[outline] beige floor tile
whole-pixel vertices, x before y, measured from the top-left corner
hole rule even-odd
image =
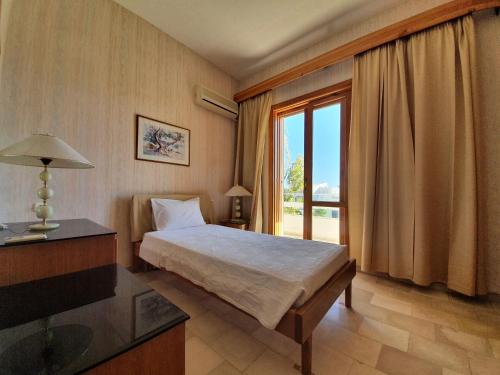
[[[491,304],[489,303],[488,299],[484,298],[471,297],[462,295],[461,294],[452,292],[453,293],[449,293],[449,300],[458,304],[464,307],[469,307],[475,309],[479,311],[486,310],[491,310],[492,308]]]
[[[152,271],[136,273],[134,275],[142,281],[146,283],[148,283],[158,279],[162,279],[167,280],[163,274],[166,272],[159,270],[155,271]]]
[[[234,308],[232,308],[220,317],[225,320],[243,330],[248,333],[252,333],[256,330],[261,326],[259,322],[255,319],[244,313]]]
[[[202,299],[195,298],[184,293],[180,291],[175,288],[171,288],[166,290],[158,290],[158,292],[164,296],[187,313],[193,319],[207,311]]]
[[[268,329],[264,327],[261,327],[252,333],[252,336],[278,353],[282,355],[287,356],[295,349],[300,346],[291,339],[276,331]]]
[[[489,342],[491,346],[493,354],[494,357],[500,359],[500,340],[496,339],[489,339]]]
[[[198,287],[186,281],[181,279],[177,279],[177,280],[171,282],[170,284],[187,295],[197,298],[202,299],[204,299],[210,296],[207,292]]]
[[[216,368],[223,362],[223,358],[197,337],[193,337],[186,342],[186,375],[204,375]]]
[[[244,370],[263,353],[266,347],[259,341],[243,331],[239,329],[233,329],[224,334],[212,343],[212,348],[216,351],[235,367],[240,371]]]
[[[359,271],[356,275],[356,277],[352,280],[352,284],[354,288],[361,289],[367,292],[372,292],[372,293],[377,291],[383,289],[384,285],[377,285],[377,283],[376,279],[374,280],[369,280],[360,277],[360,275]]]
[[[312,370],[315,375],[347,375],[354,362],[350,357],[313,340],[313,353]],[[298,346],[289,356],[297,366],[301,364],[301,350]]]
[[[497,327],[490,324],[487,321],[474,319],[462,318],[458,318],[458,325],[459,329],[467,333],[474,335],[487,337],[492,338],[500,339],[500,332]]]
[[[362,271],[358,271],[356,274],[355,278],[359,280],[364,280],[370,282],[374,282],[376,283],[379,279],[380,281],[380,277],[374,274],[368,273]]]
[[[322,344],[330,348],[343,353],[348,356],[370,366],[374,367],[377,361],[382,345],[377,342],[350,331],[339,326],[337,326],[324,335],[318,337],[318,341]],[[313,333],[313,340],[315,340],[317,336]]]
[[[417,318],[403,314],[395,312],[391,312],[386,318],[385,323],[405,330],[411,333],[419,335],[431,340],[435,340],[436,325],[433,323],[426,320]]]
[[[210,343],[212,342],[226,332],[227,332],[235,327],[228,322],[219,318],[217,315],[210,311],[209,311],[194,318],[189,321],[189,329],[196,335],[203,339],[205,342]]]
[[[390,297],[375,294],[371,301],[371,304],[380,307],[398,312],[407,315],[411,315],[412,310],[412,306],[410,303],[406,302]]]
[[[446,327],[439,327],[437,330],[436,341],[451,345],[454,345],[465,350],[474,352],[486,355],[490,355],[490,348],[488,342],[486,338],[473,335],[469,334],[453,329]]]
[[[219,315],[223,315],[228,313],[235,308],[229,305],[229,304],[224,302],[220,299],[210,295],[204,300],[205,305],[209,310],[213,311]]]
[[[186,341],[190,339],[191,337],[195,336],[189,328],[189,323],[190,325],[191,320],[188,320],[186,323],[185,335],[185,339]]]
[[[415,285],[411,290],[411,293],[417,294],[433,299],[431,300],[449,301],[449,297],[447,292],[444,290],[436,289],[438,288],[423,287]]]
[[[470,359],[470,364],[472,375],[496,375],[500,374],[500,359],[491,358],[473,354]]]
[[[458,302],[448,301],[441,301],[437,304],[431,305],[442,311],[454,314],[458,317],[473,319],[478,319],[475,306]]]
[[[467,354],[464,350],[448,345],[428,340],[416,335],[411,335],[409,344],[408,353],[414,356],[441,367],[452,369],[459,372],[468,372],[469,367],[468,364]]]
[[[500,299],[496,298],[498,299],[492,300],[490,299],[489,303],[492,307],[495,310],[500,313]]]
[[[464,375],[467,373],[461,372],[457,372],[457,371],[445,368],[443,368],[442,371],[442,375]],[[468,372],[467,374],[469,374]]]
[[[369,303],[373,297],[374,293],[367,291],[363,289],[360,289],[353,285],[352,290],[352,305],[354,306],[355,303]],[[345,299],[340,297],[339,297],[336,302],[335,304],[338,305],[345,306]]]
[[[361,289],[357,288],[353,285],[352,292],[352,299],[358,301],[369,302],[373,296],[374,293]],[[338,300],[343,303],[343,305],[345,300],[343,298]]]
[[[387,346],[383,346],[376,367],[379,370],[389,375],[411,375],[415,374],[422,375],[441,375],[441,369],[440,367],[409,354]]]
[[[386,374],[381,371],[376,369],[368,366],[364,364],[358,362],[354,362],[348,374],[349,375],[384,375]]]
[[[408,349],[409,336],[410,336],[409,332],[392,326],[378,321],[367,318],[365,318],[360,327],[358,333],[361,335],[386,345],[391,346],[402,351],[407,351]]]
[[[159,278],[155,278],[157,279],[150,280],[148,283],[149,286],[154,289],[160,293],[167,293],[168,291],[173,289],[173,287],[167,282]]]
[[[413,289],[413,285],[411,283],[390,278],[382,277],[381,277],[377,279],[377,283],[383,285],[397,289],[402,291],[409,292]]]
[[[353,302],[353,307],[352,309],[356,312],[360,314],[364,317],[368,317],[380,321],[385,322],[393,311],[380,307],[370,304],[372,303],[358,302]]]
[[[353,308],[347,308],[343,305],[339,304],[336,304],[329,310],[321,322],[331,322],[335,324],[339,325],[352,331],[357,332],[363,320],[363,316]]]
[[[245,374],[252,375],[286,375],[301,374],[298,370],[294,368],[293,362],[288,358],[280,355],[268,349],[258,358],[258,359],[251,364],[245,372]]]
[[[479,320],[484,322],[490,325],[495,328],[500,329],[500,313],[494,310],[489,310],[483,309],[485,310],[476,310]]]
[[[436,291],[419,288],[394,280],[358,273],[353,283],[353,309],[347,309],[340,297],[313,333],[313,372],[317,375],[353,375],[440,374],[447,375],[470,374],[470,365],[476,374],[500,374],[497,367],[500,360],[500,305]],[[196,360],[187,365],[188,374],[235,375],[247,370],[252,373],[292,374],[297,373],[292,364],[300,364],[300,346],[279,333],[263,328],[256,320],[177,277],[164,271],[155,271],[139,274],[139,278],[191,315],[186,331],[187,361],[196,353]],[[209,365],[197,367],[200,358],[206,357]]]
[[[437,324],[448,327],[458,329],[459,326],[457,317],[453,314],[452,314],[439,310],[430,307],[426,307],[417,305],[412,305],[412,316]]]
[[[239,375],[244,374],[238,370],[228,362],[223,362],[222,364],[215,369],[210,372],[209,375]]]

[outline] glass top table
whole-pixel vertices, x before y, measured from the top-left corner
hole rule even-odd
[[[71,374],[84,372],[104,362],[141,344],[187,320],[189,316],[121,266],[117,265],[110,265],[79,272],[0,288],[0,374]]]

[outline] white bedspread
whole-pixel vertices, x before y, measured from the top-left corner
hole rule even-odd
[[[301,305],[338,270],[349,260],[345,246],[313,241],[307,241],[261,234],[215,225],[204,225],[196,227],[167,231],[150,232],[145,234],[139,253],[140,257],[154,265],[176,273],[211,292],[258,319],[263,326],[274,329],[288,309],[293,305]]]

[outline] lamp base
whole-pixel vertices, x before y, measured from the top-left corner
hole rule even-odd
[[[44,223],[46,224],[40,223],[36,223],[38,224],[33,224],[28,227],[30,230],[37,231],[42,231],[51,230],[59,228],[60,224],[58,223]]]

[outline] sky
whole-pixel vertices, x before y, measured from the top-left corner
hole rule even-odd
[[[313,115],[313,187],[325,182],[332,187],[337,187],[340,183],[340,114],[341,104],[334,104],[314,110]],[[293,162],[299,154],[304,156],[304,112],[284,118],[284,127],[288,141],[288,146],[291,162]],[[287,168],[285,159],[285,169]]]

